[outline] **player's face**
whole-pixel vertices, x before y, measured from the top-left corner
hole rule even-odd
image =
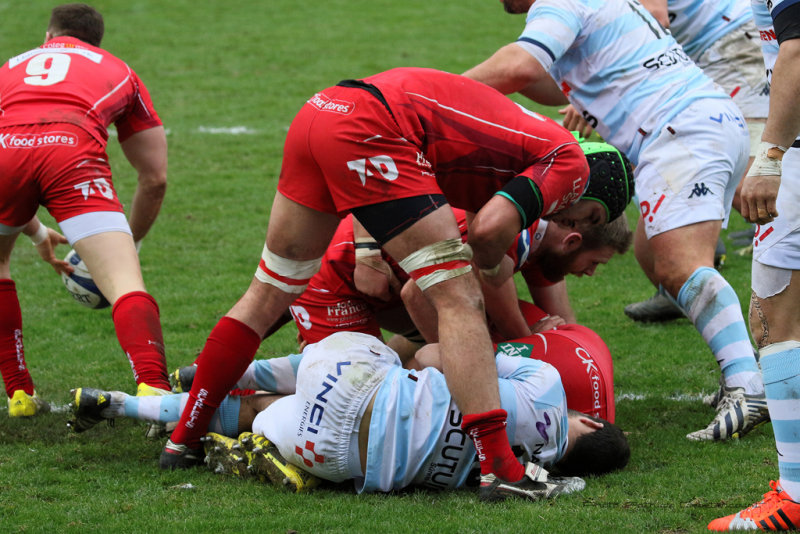
[[[607,263],[613,256],[615,252],[612,247],[604,247],[596,250],[585,250],[579,249],[570,253],[562,254],[551,252],[544,254],[536,260],[543,277],[552,282],[557,282],[563,279],[566,275],[571,274],[578,276],[592,276],[598,265]]]
[[[598,265],[608,263],[613,256],[615,252],[612,247],[605,247],[594,250],[579,250],[569,257],[568,263],[566,267],[567,272],[580,277],[584,275],[589,276],[593,275]]]
[[[516,14],[526,13],[529,9],[532,4],[535,0],[501,0],[505,10],[507,13]]]
[[[606,222],[606,213],[605,208],[598,202],[593,200],[583,199],[571,206],[545,218],[559,224],[579,232],[583,231],[594,225],[602,224]]]

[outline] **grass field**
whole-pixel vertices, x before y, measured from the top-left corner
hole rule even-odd
[[[145,440],[143,427],[128,420],[75,435],[67,431],[64,411],[25,420],[10,420],[0,412],[0,532],[223,532],[246,531],[279,532],[702,532],[710,519],[745,507],[761,496],[777,469],[771,426],[765,425],[742,440],[726,443],[692,443],[683,435],[706,425],[714,415],[698,398],[716,387],[717,364],[687,319],[663,325],[639,325],[624,317],[623,306],[653,294],[631,253],[599,269],[596,277],[570,280],[570,294],[580,322],[596,330],[607,342],[615,359],[618,424],[630,432],[632,459],[625,471],[589,481],[585,492],[544,503],[510,502],[487,507],[468,492],[356,496],[343,489],[323,489],[308,495],[292,495],[275,488],[218,476],[204,470],[159,472],[156,461],[163,443]],[[106,16],[105,48],[125,59],[145,81],[170,135],[169,191],[160,218],[142,248],[141,259],[148,290],[159,300],[170,369],[192,362],[212,327],[247,287],[259,258],[280,164],[282,142],[293,115],[311,94],[344,78],[364,76],[396,66],[426,66],[461,73],[519,34],[524,19],[506,15],[497,1],[413,0],[333,0],[319,4],[284,0],[214,2],[134,0],[99,0],[95,5]],[[69,400],[69,388],[87,386],[134,391],[130,368],[116,341],[109,310],[89,311],[72,302],[59,280],[23,238],[11,264],[22,303],[26,356],[40,395],[62,408]],[[41,44],[53,2],[0,1],[0,53],[4,59]],[[749,259],[730,254],[723,270],[745,306],[749,295]],[[109,146],[121,199],[131,199],[135,178],[114,141]],[[294,326],[287,326],[260,348],[259,358],[287,354],[294,350]],[[731,230],[745,227],[735,215]]]

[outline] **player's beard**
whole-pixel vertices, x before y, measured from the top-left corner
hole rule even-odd
[[[564,255],[560,255],[555,253],[550,253],[543,255],[536,260],[541,273],[544,278],[553,283],[563,280],[569,272],[569,267],[574,256],[572,253]]]
[[[532,4],[531,0],[502,0],[503,5],[506,12],[512,14],[519,14],[526,13],[529,9]]]

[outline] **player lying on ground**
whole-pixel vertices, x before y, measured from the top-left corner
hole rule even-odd
[[[221,436],[236,436],[246,429],[265,436],[278,448],[270,453],[279,462],[280,457],[322,479],[339,482],[353,479],[357,492],[388,491],[417,486],[435,489],[455,488],[477,482],[474,447],[461,428],[462,415],[449,392],[443,374],[433,366],[420,371],[403,369],[395,352],[372,336],[343,331],[306,347],[302,354],[255,362],[239,385],[250,385],[279,395],[258,395],[243,398],[227,397],[215,414],[210,429]],[[529,461],[525,470],[534,482],[524,490],[489,475],[480,477],[481,493],[496,499],[515,494],[533,500],[582,488],[583,482],[573,479],[550,479],[542,468],[554,467],[567,477],[600,474],[624,467],[630,457],[627,441],[620,429],[611,423],[567,410],[567,401],[558,371],[546,362],[499,353],[495,358],[502,405],[509,413],[509,434],[512,444]],[[186,402],[187,394],[145,399],[118,392],[103,392],[83,388],[74,390],[72,428],[82,432],[103,419],[124,416],[175,422]],[[235,440],[212,435],[211,451],[217,446],[231,453],[211,455],[223,470],[242,473],[242,454],[234,449]],[[419,357],[427,361],[438,360],[438,346],[428,345]]]

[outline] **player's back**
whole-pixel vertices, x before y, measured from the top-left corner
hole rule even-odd
[[[670,34],[666,32],[641,4],[620,0],[537,0],[529,11],[526,27],[517,42],[541,61],[573,104],[607,141],[626,153],[633,163],[638,163],[638,152],[649,133],[655,131],[695,100],[702,98],[725,98],[725,94],[715,88],[714,84],[694,63]]]
[[[71,37],[58,37],[49,41],[42,46],[11,58],[0,70],[0,126],[11,126],[25,124],[68,123],[81,127],[103,144],[108,139],[107,126],[129,113],[143,90],[134,72],[122,61],[106,51]],[[145,90],[143,98],[151,109],[149,98]],[[150,120],[156,114],[152,113],[143,120]]]
[[[454,206],[475,211],[509,180],[531,166],[550,156],[562,146],[576,143],[575,138],[555,121],[523,108],[492,88],[465,77],[432,69],[414,68],[397,68],[368,77],[364,81],[375,85],[385,97],[393,115],[406,139],[420,147],[420,165],[429,165],[449,202]]]
[[[752,17],[748,0],[718,0],[711,2],[704,0],[668,0],[668,10],[670,21],[669,29],[673,36],[682,46],[688,55],[695,61],[713,43],[731,31],[748,21]]]

